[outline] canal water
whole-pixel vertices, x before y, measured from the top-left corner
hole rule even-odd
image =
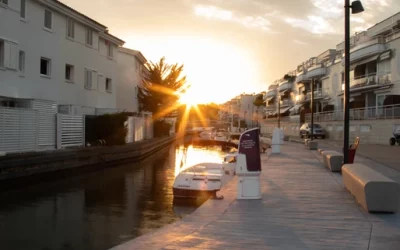
[[[0,190],[0,250],[104,250],[176,221],[195,210],[196,206],[192,204],[173,204],[172,186],[175,177],[182,167],[188,166],[201,162],[221,162],[224,154],[219,147],[210,148],[189,146],[185,148],[172,145],[143,161],[91,172],[76,176],[45,182],[16,189],[4,191]]]

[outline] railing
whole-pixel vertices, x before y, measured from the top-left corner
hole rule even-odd
[[[283,100],[282,101],[280,106],[282,107],[287,106],[292,106],[294,102],[290,99],[285,99]]]
[[[353,89],[368,86],[380,84],[381,85],[386,84],[391,82],[391,74],[388,74],[380,76],[378,80],[376,73],[371,73],[373,74],[359,76],[354,78],[350,79],[350,88]],[[341,83],[344,84],[344,82]]]
[[[322,93],[322,89],[314,91],[314,98],[321,98],[323,96]],[[306,97],[305,100],[311,100],[311,91],[310,91],[306,93]]]
[[[372,45],[379,44],[384,44],[385,42],[385,37],[377,37],[370,40],[359,43],[356,43],[352,49],[351,47],[350,53]]]
[[[352,109],[350,109],[350,120],[362,120],[385,119],[395,119],[400,118],[400,104],[392,105],[372,107]],[[339,121],[343,121],[344,114],[342,110],[337,110],[333,111],[314,113],[314,122]],[[311,121],[311,114],[306,114],[306,121]]]
[[[378,83],[376,73],[371,73],[373,74],[364,75],[356,77],[350,80],[350,88],[356,88],[363,87],[369,85],[374,85]]]

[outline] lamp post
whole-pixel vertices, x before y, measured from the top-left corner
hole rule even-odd
[[[349,100],[350,98],[350,75],[349,77],[350,69],[350,7],[352,10],[352,14],[356,14],[364,11],[364,9],[361,2],[357,0],[352,2],[352,5],[350,5],[350,0],[345,0],[345,6],[344,4],[345,12],[345,17],[344,15],[345,23],[345,63],[344,78],[345,82],[344,95],[344,142],[343,151],[344,155],[343,159],[343,163],[346,164],[349,162],[348,156],[349,156],[349,130],[350,120],[349,122],[350,104]]]
[[[279,93],[277,94],[278,96],[278,113],[277,111],[278,115],[278,128],[280,128],[280,107],[281,97]]]
[[[315,80],[316,79],[312,78],[311,83],[311,137],[310,137],[312,142],[313,139],[314,122],[314,86]]]

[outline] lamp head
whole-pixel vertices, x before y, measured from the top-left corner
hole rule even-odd
[[[364,11],[364,9],[362,5],[361,1],[357,0],[355,1],[353,1],[351,6],[352,10],[352,14],[355,14],[360,13]]]

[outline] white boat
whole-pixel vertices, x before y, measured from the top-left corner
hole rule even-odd
[[[222,167],[225,174],[231,175],[235,175],[236,169],[236,165],[238,152],[231,152],[225,156],[222,165],[223,163],[223,167]]]
[[[222,168],[222,164],[216,163],[200,163],[181,171],[175,179],[173,186],[173,192],[174,198],[197,198],[203,196],[211,196],[216,197],[216,192],[220,190],[222,186],[222,178],[224,174]]]
[[[228,141],[228,136],[226,132],[217,132],[214,139],[218,141]]]

